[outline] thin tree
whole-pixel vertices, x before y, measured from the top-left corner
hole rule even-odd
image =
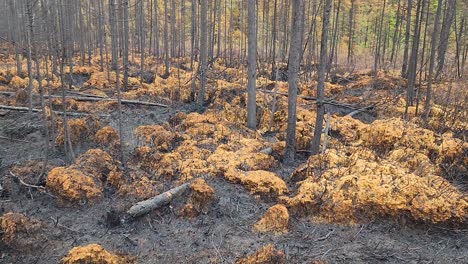
[[[436,36],[437,36],[439,29],[439,23],[441,12],[442,0],[438,0],[436,15],[434,21],[434,27],[431,42],[430,58],[429,65],[428,81],[426,91],[426,97],[424,107],[423,121],[427,122],[430,112],[430,108],[432,93],[432,87],[433,77],[435,62],[435,57],[436,49],[438,44]]]
[[[412,6],[412,0],[408,0],[407,5],[407,9],[406,28],[405,34],[404,49],[403,60],[401,72],[401,76],[406,77],[407,75],[408,57],[409,49],[409,45],[411,26]]]
[[[169,52],[168,27],[169,22],[168,5],[167,0],[164,0],[164,22],[165,20],[164,27],[164,53],[165,59],[164,57],[165,68],[165,72],[163,76],[165,78],[169,77],[170,73],[169,70],[169,56],[170,58]]]
[[[301,51],[302,45],[301,41],[302,37],[302,24],[303,14],[302,10],[303,6],[303,0],[293,0],[292,3],[291,35],[289,54],[288,77],[288,114],[286,136],[286,146],[284,156],[284,162],[289,163],[295,160],[296,146],[296,128],[297,114],[296,109],[298,85],[298,75],[300,68]]]
[[[322,20],[322,30],[320,50],[320,63],[318,69],[317,99],[317,113],[315,125],[314,134],[311,146],[311,154],[314,155],[319,153],[320,149],[320,142],[323,126],[323,120],[325,112],[324,96],[325,80],[327,65],[327,54],[328,32],[329,22],[330,18],[331,4],[331,0],[325,0],[325,3]]]
[[[257,36],[256,13],[256,0],[249,0],[248,3],[248,92],[247,115],[247,127],[254,130],[256,129],[256,84],[257,56]]]
[[[123,35],[124,39],[123,44],[123,91],[128,91],[128,87],[129,67],[129,61],[128,63],[129,57],[129,16],[128,12],[129,4],[129,0],[124,0],[123,5],[123,32],[124,30]]]
[[[205,94],[206,70],[207,72],[207,48],[208,50],[207,43],[207,4],[206,0],[201,0],[200,21],[200,26],[201,30],[200,35],[200,85],[198,94],[197,103],[200,110],[203,107]]]
[[[444,17],[440,34],[440,42],[438,46],[437,59],[438,62],[435,77],[436,80],[439,77],[443,69],[445,61],[445,56],[447,49],[448,45],[448,41],[450,33],[450,29],[454,18],[455,10],[455,0],[447,0],[446,4],[446,8],[444,13]]]

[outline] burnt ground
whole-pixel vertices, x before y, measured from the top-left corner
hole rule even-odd
[[[176,212],[185,201],[184,195],[167,206],[135,221],[111,227],[107,217],[111,212],[123,210],[134,202],[109,192],[98,202],[91,204],[72,205],[63,203],[47,195],[25,187],[14,181],[7,193],[0,197],[0,215],[12,211],[36,218],[47,224],[48,228],[36,249],[28,251],[10,248],[0,242],[0,263],[57,263],[72,247],[96,242],[109,250],[136,256],[139,263],[233,263],[238,258],[267,243],[271,243],[286,253],[288,263],[310,263],[314,260],[323,260],[332,263],[468,263],[468,230],[380,219],[354,226],[343,226],[316,222],[291,215],[289,231],[286,235],[259,234],[252,232],[251,227],[272,203],[248,193],[242,186],[228,183],[223,178],[207,178],[207,183],[215,189],[217,198],[208,214],[200,216],[192,220],[179,217]],[[10,165],[16,162],[40,158],[43,152],[43,141],[39,116],[32,120],[24,114],[10,112],[0,118],[0,135],[14,138],[22,141],[1,140],[0,149],[0,183],[6,182]],[[135,142],[130,135],[134,127],[145,124],[158,123],[168,118],[174,110],[131,108],[126,108],[124,115],[125,134],[131,148]],[[276,172],[286,180],[294,167],[280,167]],[[63,154],[58,151],[52,153],[52,164],[60,165]],[[108,123],[115,125],[112,116]]]

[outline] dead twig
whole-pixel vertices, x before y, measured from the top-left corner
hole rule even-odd
[[[48,192],[44,186],[41,186],[29,184],[23,181],[20,177],[16,175],[12,172],[10,170],[10,175],[18,180],[22,185],[27,187],[31,189],[36,189],[41,192],[42,192],[47,195],[54,198],[58,198],[57,197]],[[32,193],[30,191],[30,193],[32,197]]]
[[[314,242],[322,241],[328,239],[331,235],[332,234],[334,233],[334,230],[332,230],[328,233],[326,233],[328,234],[315,240]]]
[[[104,98],[108,98],[105,96],[95,95],[91,94],[83,93],[75,91],[70,90],[66,90],[67,93],[72,94],[78,95],[86,97]]]
[[[65,229],[72,232],[77,233],[81,233],[78,231],[61,224],[60,222],[59,224],[59,218],[55,219],[51,216],[50,215],[50,219],[53,221],[54,225]]]
[[[45,187],[41,186],[40,186],[29,184],[23,181],[21,178],[10,171],[10,175],[19,180],[19,182],[23,185],[27,187],[41,190],[45,191],[46,189]]]
[[[33,143],[30,141],[23,140],[17,139],[15,139],[4,136],[0,136],[0,140],[6,140],[18,142],[27,143]]]

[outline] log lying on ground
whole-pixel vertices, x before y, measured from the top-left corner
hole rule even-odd
[[[104,98],[108,98],[105,96],[96,95],[84,93],[70,90],[66,90],[67,93],[72,94],[78,95],[86,97]]]
[[[325,100],[321,102],[324,104],[325,104],[337,106],[355,110],[356,108],[357,110],[356,106],[348,104],[342,103],[336,101],[335,102],[333,98],[325,98]],[[288,97],[288,94],[286,93],[278,92],[267,90],[261,89],[257,89],[257,91],[263,93],[274,94],[282,96]],[[306,96],[302,96],[298,95],[298,98],[300,98],[307,101],[314,101],[314,104],[318,104],[319,103],[317,98],[316,97]]]
[[[135,218],[136,217],[141,216],[148,213],[153,210],[161,207],[168,204],[177,196],[181,194],[188,189],[192,181],[189,181],[179,186],[165,192],[147,200],[141,201],[134,205],[126,212],[128,216]]]
[[[370,105],[372,106],[368,106],[361,108],[349,113],[349,114],[346,115],[352,117],[355,115],[359,114],[359,113],[367,111],[372,109],[375,105]]]
[[[117,99],[110,98],[106,98],[101,96],[94,96],[87,94],[83,96],[75,96],[67,95],[66,98],[68,99],[72,99],[78,101],[89,101],[93,102],[106,101],[117,101]],[[170,106],[163,104],[144,101],[134,100],[121,99],[122,104],[133,104],[140,105],[153,106],[165,108],[167,108]],[[46,99],[51,98],[62,98],[62,96],[56,95],[44,95],[45,100]],[[11,96],[13,96],[16,94],[13,92],[3,92],[3,90],[0,94]],[[34,96],[39,96],[36,94],[34,94]]]
[[[4,105],[0,105],[0,109],[10,110],[15,111],[28,112],[30,108],[26,107],[10,106]],[[91,114],[86,113],[74,112],[66,112],[67,116],[79,117],[83,117],[91,115]],[[43,112],[41,111],[43,110],[34,108],[33,107],[32,112]],[[59,115],[63,115],[63,112],[61,111],[53,111],[54,113]],[[99,115],[99,117],[110,117],[110,115]]]

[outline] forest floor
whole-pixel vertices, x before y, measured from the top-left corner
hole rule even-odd
[[[281,161],[284,124],[285,98],[278,96],[278,111],[272,133],[267,131],[270,98],[266,98],[266,93],[259,93],[259,134],[248,131],[243,125],[245,117],[242,87],[247,83],[230,68],[216,69],[209,78],[207,111],[200,114],[195,113],[195,106],[187,102],[190,86],[191,72],[184,72],[180,81],[180,69],[175,68],[168,80],[157,78],[149,84],[134,84],[136,88],[124,94],[124,98],[167,103],[167,108],[124,104],[122,121],[125,144],[125,156],[130,168],[131,180],[111,183],[111,171],[123,169],[117,159],[114,142],[98,142],[96,133],[88,122],[74,134],[75,128],[71,127],[74,150],[77,157],[99,147],[112,155],[112,170],[104,173],[107,179],[97,182],[101,194],[96,198],[83,193],[84,185],[73,178],[69,187],[63,182],[57,186],[51,184],[51,168],[67,165],[59,139],[62,133],[58,128],[49,143],[58,143],[49,156],[48,176],[45,191],[24,186],[11,172],[24,181],[33,184],[41,170],[45,147],[44,123],[40,115],[0,109],[0,136],[10,139],[0,139],[0,183],[4,190],[0,196],[0,217],[10,212],[19,213],[27,217],[11,231],[0,218],[0,263],[82,263],[63,260],[72,248],[97,243],[110,252],[131,257],[137,263],[233,263],[269,244],[273,244],[275,257],[259,255],[243,263],[468,263],[468,234],[466,196],[466,122],[453,125],[449,139],[442,135],[448,130],[431,130],[433,148],[429,151],[422,136],[430,130],[404,124],[406,131],[422,137],[416,140],[408,139],[411,144],[422,141],[423,146],[415,146],[428,158],[409,165],[406,159],[398,159],[381,148],[394,132],[379,134],[378,144],[366,142],[367,125],[378,131],[378,122],[395,121],[401,110],[403,84],[390,75],[382,75],[380,89],[372,89],[364,74],[341,83],[327,84],[329,98],[335,98],[336,105],[328,106],[327,112],[333,114],[327,155],[341,157],[340,151],[349,151],[343,155],[365,160],[370,151],[374,157],[363,166],[374,166],[372,160],[379,160],[379,164],[387,164],[391,173],[412,179],[422,177],[429,170],[451,186],[448,191],[451,196],[433,202],[429,196],[422,209],[408,201],[405,208],[393,208],[392,197],[375,187],[376,196],[382,195],[380,200],[356,202],[348,208],[341,195],[330,197],[334,205],[328,206],[326,190],[337,183],[326,185],[318,204],[308,201],[307,183],[322,184],[319,175],[308,171],[320,168],[323,164],[309,165],[316,161],[300,152],[295,164],[285,165]],[[168,205],[136,219],[122,223],[115,219],[136,202],[167,190],[201,175],[214,191],[214,196],[205,209],[193,215],[182,213],[190,195],[186,192]],[[314,96],[312,83],[301,88],[298,116],[298,144],[301,150],[307,149],[313,129],[315,110],[307,98]],[[285,204],[289,211],[288,232],[259,232],[251,228],[267,210],[275,204]],[[109,115],[98,119],[98,131],[107,126],[118,128],[115,104],[69,101],[69,111]],[[108,95],[112,85],[86,72],[87,77],[74,87],[77,91],[90,93],[89,85],[93,94]],[[0,95],[0,105],[23,105],[20,90],[10,76],[0,88],[15,95]],[[229,176],[233,169],[236,174],[255,172],[271,172],[274,178],[263,177],[257,182]],[[441,151],[445,139],[456,142],[457,157],[446,160],[448,151]],[[372,110],[360,112],[351,122],[343,115],[373,104]],[[334,172],[331,157],[320,175]],[[83,159],[78,158],[75,167],[87,174]],[[369,173],[384,174],[387,168],[375,167]],[[259,88],[272,91],[271,81],[266,81]],[[231,166],[233,152],[243,161]],[[272,154],[257,155],[266,147],[273,148]],[[355,194],[373,191],[359,185]],[[39,221],[40,228],[27,227],[29,221]],[[358,165],[338,162],[352,171]],[[285,92],[286,83],[278,84],[278,92]],[[52,114],[51,120],[60,124],[61,118]],[[180,149],[187,145],[187,158]],[[461,204],[447,200],[455,197]],[[70,189],[79,192],[78,198],[72,193]],[[136,129],[148,125],[143,132]],[[312,191],[312,200],[318,199]]]

